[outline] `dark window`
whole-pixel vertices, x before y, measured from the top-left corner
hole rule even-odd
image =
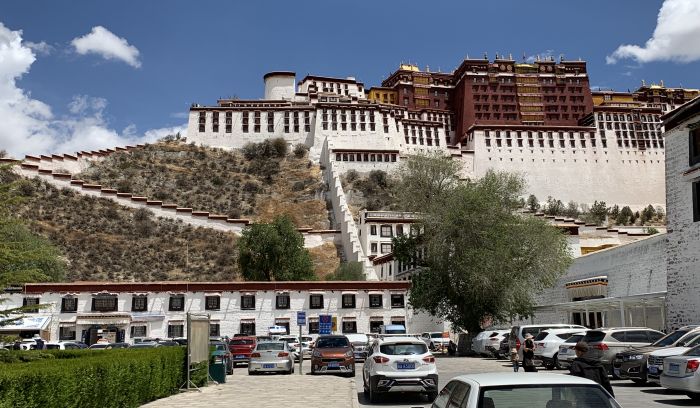
[[[380,231],[381,237],[392,237],[393,235],[392,225],[382,225]]]
[[[75,326],[61,326],[59,329],[59,340],[75,340],[76,338],[76,331]]]
[[[92,311],[103,312],[110,312],[117,311],[117,296],[99,296],[93,297],[92,302]]]
[[[39,298],[37,297],[25,297],[27,298],[23,298],[23,305],[24,307],[38,305],[39,303]],[[29,308],[31,309],[26,309],[25,312],[30,313],[37,313],[39,309],[33,309]]]
[[[377,253],[377,243],[371,243],[370,246],[370,252],[374,254],[375,253]]]
[[[61,313],[77,312],[77,305],[78,301],[77,297],[70,296],[62,298],[61,309]]]
[[[384,322],[382,321],[384,320],[372,320],[368,323],[370,323],[370,332],[373,333],[379,333],[380,331],[380,329]]]
[[[342,297],[342,308],[355,308],[355,295],[353,294],[343,294]]]
[[[700,221],[700,181],[697,181],[692,184],[692,189],[693,211],[693,221],[696,222]]]
[[[171,338],[177,338],[184,337],[184,325],[180,324],[172,324],[168,325],[168,337]]]
[[[403,225],[397,225],[396,228],[396,235],[399,236],[403,235]]]
[[[370,294],[369,297],[369,307],[372,308],[382,308],[383,306],[382,295],[380,294]]]
[[[405,327],[405,320],[402,318],[392,318],[391,323],[393,325],[400,325]]]
[[[310,295],[310,308],[313,309],[322,309],[323,307],[323,295],[319,294],[314,294]]]
[[[646,331],[628,331],[626,334],[625,340],[626,342],[649,343],[649,339]]]
[[[377,225],[371,225],[370,228],[370,235],[377,235],[376,226]]]
[[[382,243],[381,246],[381,253],[384,254],[392,252],[392,244],[388,243]]]
[[[241,309],[244,310],[250,310],[255,309],[255,296],[253,295],[242,295],[241,298]]]
[[[648,332],[649,340],[649,341],[654,342],[655,342],[660,339],[664,336],[662,333],[652,332]]]
[[[616,332],[611,334],[611,337],[618,341],[622,341],[621,342],[625,341],[625,332]]]
[[[240,331],[238,331],[242,334],[249,335],[255,335],[256,333],[255,322],[253,321],[245,321],[240,323]]]
[[[218,323],[210,323],[210,331],[209,336],[212,337],[219,337],[220,335],[220,324]]]
[[[311,334],[318,334],[319,332],[319,321],[309,321],[308,326],[308,333]]]
[[[404,295],[402,294],[392,294],[391,297],[391,307],[394,308],[403,308],[404,306]]]
[[[276,308],[279,309],[289,309],[290,307],[290,298],[289,294],[278,294],[276,297]]]
[[[131,326],[130,330],[131,336],[132,338],[145,337],[147,336],[147,327],[143,325],[139,325],[141,326]]]
[[[342,324],[342,332],[345,333],[357,333],[357,325],[355,321],[343,321]]]
[[[220,308],[220,296],[212,295],[214,296],[205,296],[205,309],[208,310],[219,310]]]
[[[184,309],[184,299],[185,301],[184,295],[172,295],[169,299],[169,311],[183,311]]]
[[[696,164],[700,163],[700,127],[690,130],[689,141],[690,145],[689,152],[689,165],[692,166]]]
[[[133,296],[132,299],[132,311],[137,312],[142,312],[147,311],[147,296]]]

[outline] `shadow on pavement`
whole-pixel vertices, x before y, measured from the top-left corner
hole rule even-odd
[[[689,398],[688,398],[683,399],[663,400],[655,400],[656,404],[657,403],[673,406],[698,406],[698,402],[693,400]]]
[[[361,390],[358,394],[358,401],[360,405],[369,406],[387,406],[404,405],[413,408],[413,407],[420,408],[431,406],[430,405],[432,401],[428,401],[425,395],[417,393],[392,393],[385,395],[383,395],[377,403],[370,403],[368,397],[367,399]]]

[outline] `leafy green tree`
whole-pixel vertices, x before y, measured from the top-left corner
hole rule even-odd
[[[325,277],[326,280],[337,281],[362,281],[366,280],[363,266],[361,262],[345,262],[341,263],[335,271]]]
[[[459,163],[451,158],[438,153],[411,156],[408,160],[401,163],[397,171],[401,176],[394,189],[397,200],[407,211],[421,212],[434,203],[436,198],[456,185],[460,168]]]
[[[238,263],[244,280],[251,281],[267,281],[312,280],[316,279],[313,269],[313,263],[309,253],[304,247],[304,238],[296,229],[289,216],[278,216],[270,223],[261,223],[253,224],[245,228],[238,243],[239,249]]]
[[[527,207],[531,212],[535,212],[541,208],[541,206],[536,196],[531,194],[528,198],[527,201]]]
[[[454,182],[447,187],[438,189],[433,186],[433,191],[439,191],[425,207],[419,224],[423,232],[420,239],[395,240],[395,255],[400,262],[417,262],[422,266],[412,278],[412,288],[409,299],[412,307],[450,321],[455,325],[474,333],[480,331],[480,323],[487,317],[498,323],[508,322],[511,318],[531,316],[534,309],[533,295],[546,287],[551,287],[571,263],[566,236],[559,230],[541,219],[520,215],[519,201],[525,182],[519,175],[489,171],[481,180]],[[412,208],[425,203],[425,197],[416,195],[412,202],[405,203]],[[399,174],[409,186],[406,178],[413,174]],[[422,257],[414,256],[420,252]]]
[[[656,216],[656,211],[654,207],[650,204],[645,208],[641,211],[641,217],[640,215],[641,224],[643,225],[648,222],[653,220]]]
[[[608,210],[604,201],[599,202],[596,200],[588,212],[588,216],[589,220],[597,225],[602,225],[604,222],[608,214]]]
[[[619,225],[626,225],[630,224],[631,221],[634,216],[634,214],[629,206],[624,206],[620,211],[617,217],[616,218],[616,223]]]
[[[545,207],[544,214],[554,216],[559,216],[564,214],[564,207],[563,203],[559,200],[555,200],[553,197],[549,196],[547,200],[547,203]]]
[[[564,215],[571,218],[578,218],[580,214],[579,205],[575,202],[574,201],[570,201],[567,206],[565,210],[563,212]]]
[[[620,209],[618,205],[616,203],[615,205],[611,207],[608,211],[608,216],[609,214],[610,219],[615,220],[616,223],[618,218],[620,213]]]

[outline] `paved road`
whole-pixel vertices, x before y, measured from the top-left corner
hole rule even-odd
[[[639,386],[629,381],[613,381],[614,390],[618,400],[624,408],[641,408],[689,406],[698,406],[685,395],[668,391],[663,388],[654,386]],[[439,388],[441,389],[449,380],[458,375],[485,372],[508,372],[512,370],[508,361],[482,358],[463,358],[442,357],[437,359],[439,374]],[[388,396],[381,403],[371,404],[364,396],[362,390],[362,375],[358,365],[356,373],[356,385],[358,392],[358,399],[361,407],[380,406],[385,408],[394,407],[406,408],[421,407],[429,407],[430,403],[423,396],[412,394],[401,394]],[[566,371],[554,371],[565,375]]]

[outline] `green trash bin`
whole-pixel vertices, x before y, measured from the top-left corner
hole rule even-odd
[[[209,369],[209,376],[215,381],[220,384],[225,383],[226,381],[226,366],[223,360],[218,359],[214,359],[210,362]]]

